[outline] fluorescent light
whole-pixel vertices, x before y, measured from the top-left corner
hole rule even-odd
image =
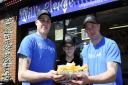
[[[75,27],[73,28],[67,28],[67,31],[73,30],[77,30],[77,28]]]
[[[77,34],[81,34],[81,32],[76,32],[75,35]]]
[[[124,28],[128,27],[128,25],[125,25],[121,26],[117,26],[109,28],[109,29],[113,29]]]

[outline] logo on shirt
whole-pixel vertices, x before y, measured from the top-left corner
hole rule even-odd
[[[93,53],[87,54],[90,56],[88,57],[92,59],[96,58],[101,57],[102,53],[101,55],[101,52],[99,52],[95,54]]]
[[[54,51],[55,53],[55,48],[51,46],[47,45],[44,44],[44,45],[40,43],[38,43],[38,47],[41,49],[48,50],[53,53]]]

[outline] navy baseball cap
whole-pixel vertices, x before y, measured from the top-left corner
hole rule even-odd
[[[86,26],[87,23],[91,23],[98,24],[99,23],[97,19],[94,15],[87,15],[83,23],[83,26]]]
[[[64,47],[67,43],[68,44],[75,45],[75,37],[73,35],[67,34],[66,33],[65,38],[63,44]]]
[[[39,11],[37,14],[37,19],[40,19],[40,16],[43,15],[48,15],[51,20],[51,13],[47,10],[44,9],[44,10]]]

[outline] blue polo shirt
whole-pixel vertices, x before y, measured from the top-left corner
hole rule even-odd
[[[116,79],[114,82],[105,84],[92,84],[95,85],[123,85],[122,74],[120,65],[121,61],[120,56],[120,52],[118,47],[115,41],[112,40],[104,37],[105,38],[101,38],[103,39],[95,46],[90,42],[88,45],[84,46],[84,47],[81,54],[83,58],[83,64],[87,64],[89,68],[89,74],[94,76],[104,72],[107,71],[107,62],[111,62],[110,61],[118,63],[118,68],[117,72]]]
[[[56,57],[55,45],[54,42],[50,41],[52,40],[47,39],[43,39],[42,37],[35,33],[36,34],[27,35],[29,36],[25,37],[21,43],[20,48],[19,46],[18,54],[22,54],[26,56],[31,59],[31,63],[29,69],[30,70],[37,72],[44,72],[42,73],[49,72],[51,70],[55,69],[54,68]],[[46,80],[48,81],[43,81],[36,83],[31,83],[31,85],[53,85],[53,81],[51,80]],[[28,83],[23,82],[23,85],[28,85]]]

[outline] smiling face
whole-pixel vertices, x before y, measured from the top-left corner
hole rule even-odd
[[[92,23],[88,23],[90,22],[86,23],[85,30],[87,32],[88,36],[91,40],[96,40],[100,35],[100,24]]]
[[[37,27],[37,31],[40,35],[47,36],[48,33],[50,29],[51,25],[51,20],[49,16],[47,15],[41,15],[39,19],[38,20],[37,19],[35,23]]]
[[[74,54],[76,47],[73,45],[68,43],[66,44],[65,45],[63,49],[65,51],[66,55],[70,57],[70,56],[74,56]]]

